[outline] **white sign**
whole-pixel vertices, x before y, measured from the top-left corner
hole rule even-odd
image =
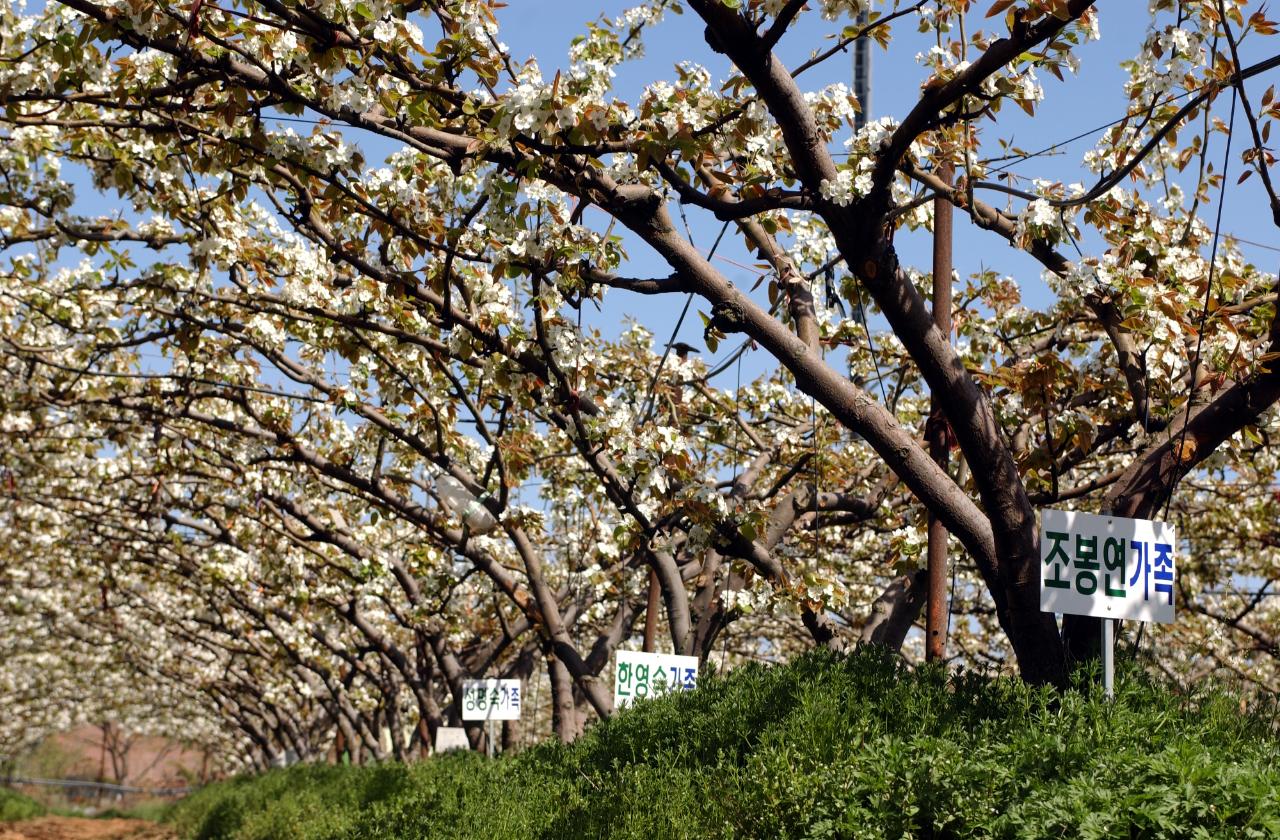
[[[614,676],[614,703],[616,708],[626,707],[636,700],[668,693],[674,691],[689,691],[697,685],[698,657],[628,651],[617,651]]]
[[[435,748],[435,753],[443,753],[455,750],[469,750],[471,745],[464,728],[441,726],[436,729]]]
[[[1045,611],[1117,619],[1165,623],[1174,622],[1174,591],[1177,542],[1172,525],[1151,521],[1045,509],[1041,513],[1040,550],[1040,607]]]
[[[479,680],[465,680],[463,689],[462,716],[463,720],[518,720],[521,716],[522,692],[520,679],[481,679]]]

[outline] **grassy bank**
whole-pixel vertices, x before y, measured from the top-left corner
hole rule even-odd
[[[18,792],[8,788],[0,787],[0,822],[26,819],[43,815],[46,809],[36,801]]]
[[[1276,736],[1274,708],[1242,714],[1239,701],[1226,693],[1176,694],[1136,673],[1123,676],[1114,706],[1089,691],[1052,694],[1011,681],[907,671],[892,660],[870,653],[843,659],[815,653],[785,667],[748,667],[706,682],[695,692],[643,704],[593,729],[572,747],[548,744],[515,757],[492,761],[458,754],[413,765],[360,768],[302,766],[213,785],[179,804],[172,817],[183,838],[265,840],[338,838],[799,837],[1273,837],[1280,836],[1280,740]]]

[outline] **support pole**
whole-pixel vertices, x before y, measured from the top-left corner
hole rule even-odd
[[[645,618],[643,652],[654,652],[656,640],[657,618],[659,608],[660,590],[659,582],[656,570],[651,568],[649,572],[648,589],[648,597]]]
[[[1114,620],[1109,618],[1102,618],[1102,647],[1104,686],[1105,696],[1109,701],[1114,699]]]
[[[855,115],[854,126],[856,131],[860,131],[866,125],[871,109],[871,75],[870,38],[862,37],[855,41],[853,49],[853,90],[860,106],[859,112]],[[864,11],[857,16],[856,25],[861,29],[868,27],[869,21],[868,13]]]
[[[928,518],[928,536],[927,559],[928,585],[926,613],[926,661],[942,661],[946,654],[948,577],[948,531],[931,512]],[[952,205],[944,198],[935,198],[934,204],[933,277],[933,320],[939,331],[949,338],[951,333],[952,283]],[[949,460],[948,428],[943,408],[936,396],[931,396],[931,413],[927,431],[931,456],[946,471]],[[949,186],[954,172],[950,164],[942,164],[936,173]]]

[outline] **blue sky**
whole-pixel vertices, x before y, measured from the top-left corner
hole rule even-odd
[[[1145,3],[1140,0],[1100,0],[1102,40],[1080,47],[1081,73],[1062,82],[1042,73],[1045,97],[1033,119],[1012,105],[1001,110],[998,125],[984,127],[985,137],[1006,136],[1022,149],[1037,150],[1115,119],[1127,110],[1121,62],[1134,56],[1150,23]],[[512,0],[500,13],[501,37],[519,62],[536,56],[546,79],[567,66],[569,44],[590,19],[619,14],[634,3],[623,0]],[[698,16],[690,13],[672,15],[645,35],[646,56],[620,68],[613,95],[634,102],[644,86],[658,79],[674,79],[673,65],[685,59],[703,63],[718,80],[730,74],[729,62],[706,46]],[[918,97],[919,87],[928,74],[915,58],[934,43],[907,18],[898,22],[888,51],[873,47],[871,117],[904,117]],[[1039,308],[1051,301],[1037,262],[992,234],[976,229],[957,213],[955,263],[961,278],[986,268],[1013,277],[1022,285],[1026,305]],[[1241,118],[1227,184],[1223,230],[1265,246],[1278,245],[1259,178],[1235,186],[1240,169],[1238,154],[1247,144],[1247,131]],[[653,331],[659,343],[668,340],[682,301],[668,296],[652,298],[615,291],[609,294],[601,311],[586,310],[583,325],[598,327],[605,336],[616,335],[629,315]],[[1062,154],[1026,161],[1011,167],[1020,177],[1093,182],[1079,162],[1099,134],[1094,134],[1063,147]],[[812,12],[802,16],[778,47],[782,57],[791,67],[830,44],[829,38],[848,21],[829,22]],[[718,268],[746,289],[755,283],[756,275],[741,266],[756,262],[731,230],[719,252]],[[835,82],[852,83],[852,58],[839,55],[802,77],[806,90]],[[927,270],[930,264],[930,234],[902,230],[895,240],[905,264]],[[669,270],[638,240],[627,241],[631,262],[623,271],[639,276],[668,274]],[[78,183],[81,211],[95,213],[113,209],[113,203],[94,193],[84,174],[70,167],[66,175]],[[697,246],[708,248],[722,225],[700,210],[686,209]],[[365,148],[374,167],[390,146],[362,132],[345,131],[349,139]],[[1280,261],[1280,252],[1244,243],[1241,250],[1257,264],[1272,271]],[[969,27],[1002,33],[1003,21],[981,17],[988,3],[982,1],[969,16]],[[773,366],[764,353],[747,355],[742,372],[744,381]],[[702,347],[701,322],[691,311],[678,338]],[[1245,64],[1265,56],[1276,47],[1255,37],[1243,46]],[[1255,101],[1280,75],[1276,72],[1249,82]],[[1221,160],[1222,135],[1212,136],[1210,157],[1216,168]],[[1215,114],[1225,120],[1231,97],[1223,95],[1215,105]],[[714,384],[732,388],[734,371],[729,370]],[[1087,236],[1082,244],[1086,255],[1100,252]],[[725,342],[716,356],[725,357],[739,342]],[[1000,195],[989,193],[986,200],[1000,204]]]
[[[1062,82],[1042,73],[1045,97],[1033,119],[1011,105],[1000,112],[998,125],[984,128],[986,138],[1008,137],[1022,149],[1038,150],[1124,115],[1128,104],[1122,87],[1127,76],[1120,63],[1134,56],[1150,24],[1146,3],[1139,0],[1103,0],[1099,4],[1102,39],[1080,47],[1081,71]],[[518,60],[536,56],[546,79],[566,66],[570,39],[585,29],[585,22],[601,15],[616,16],[633,4],[616,0],[513,0],[500,14],[501,37]],[[707,48],[698,17],[688,12],[670,16],[646,37],[646,57],[623,67],[616,78],[615,96],[633,102],[644,86],[657,79],[674,79],[673,64],[688,59],[705,65],[718,80],[728,76],[728,62]],[[917,98],[920,84],[928,75],[915,58],[934,43],[905,19],[897,25],[888,51],[873,47],[871,117],[903,118]],[[1025,304],[1039,308],[1050,302],[1038,262],[956,215],[955,267],[962,277],[987,268],[1013,277],[1023,285]],[[1277,244],[1264,193],[1257,177],[1238,187],[1234,183],[1241,171],[1238,154],[1246,145],[1247,128],[1240,117],[1226,191],[1223,231],[1269,246]],[[665,341],[680,307],[669,300],[651,300],[612,292],[603,311],[587,318],[609,335],[623,315],[632,314]],[[1036,158],[1010,168],[1017,175],[1090,184],[1094,179],[1079,163],[1101,132],[1065,146],[1061,155]],[[814,13],[803,15],[778,48],[790,67],[831,43],[826,39],[848,21],[831,23]],[[841,55],[803,77],[806,90],[841,81],[852,84],[852,60]],[[896,241],[905,264],[929,270],[930,234],[901,232]],[[667,269],[641,245],[631,244],[629,274],[666,275]],[[696,243],[706,248],[720,225],[689,208]],[[1003,35],[1003,21],[982,18],[989,3],[978,2],[969,16],[968,26]],[[1280,260],[1280,252],[1242,243],[1241,248],[1253,262],[1272,271]],[[1254,38],[1243,45],[1242,61],[1247,64],[1273,53],[1277,45]],[[688,318],[679,338],[701,347],[701,321]],[[750,286],[755,276],[725,261],[718,265],[734,281]],[[1254,102],[1280,75],[1274,72],[1248,83]],[[1216,169],[1221,163],[1222,135],[1213,135],[1210,156]],[[720,252],[748,265],[754,261],[737,245]],[[1214,114],[1226,120],[1231,97],[1223,95],[1214,106]],[[1088,238],[1082,244],[1085,254],[1099,253]],[[768,363],[763,358],[750,365],[753,373]],[[990,203],[1002,204],[997,193],[985,196]]]

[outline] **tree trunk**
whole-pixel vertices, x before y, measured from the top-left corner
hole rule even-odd
[[[928,595],[929,578],[927,569],[921,569],[911,574],[895,579],[872,605],[871,612],[861,631],[862,643],[881,645],[895,652],[900,651],[906,636],[917,619]]]
[[[581,733],[581,724],[574,700],[573,688],[574,682],[566,666],[554,653],[548,650],[546,658],[552,693],[553,728],[560,741],[564,743],[572,743]]]

